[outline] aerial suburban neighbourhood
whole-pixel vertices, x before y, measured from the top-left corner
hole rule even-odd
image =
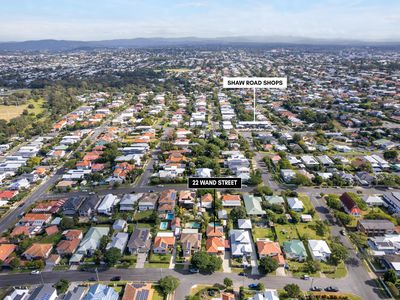
[[[164,299],[213,300],[346,299],[351,300],[400,299],[400,47],[398,43],[375,44],[310,41],[297,42],[189,39],[110,40],[81,42],[54,40],[0,43],[0,299],[15,300],[119,300],[155,300]],[[254,88],[226,88],[225,78],[253,78]],[[285,78],[286,88],[260,88],[260,78]]]

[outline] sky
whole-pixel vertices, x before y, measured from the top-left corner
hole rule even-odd
[[[96,40],[147,37],[201,37],[205,38],[243,36],[284,36],[335,39],[349,39],[371,41],[400,41],[400,0],[196,0],[0,0],[0,41],[15,41],[45,39]]]

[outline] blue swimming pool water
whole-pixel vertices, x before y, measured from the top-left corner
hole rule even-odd
[[[168,228],[168,222],[161,222],[160,225],[160,229],[163,230],[167,230]]]
[[[172,213],[168,213],[166,217],[167,220],[173,220],[174,218],[174,214]]]
[[[189,222],[185,224],[186,229],[187,228],[198,229],[201,227],[200,223],[196,222]]]

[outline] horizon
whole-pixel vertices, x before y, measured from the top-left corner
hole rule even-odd
[[[378,3],[371,0],[329,0],[315,1],[299,0],[294,3],[289,0],[272,0],[268,4],[258,0],[233,1],[221,0],[217,1],[205,0],[188,1],[180,0],[171,0],[167,6],[162,0],[140,1],[117,0],[110,3],[104,0],[96,1],[61,0],[56,2],[48,0],[35,3],[29,0],[21,0],[16,3],[10,2],[3,5],[0,14],[0,42],[14,42],[44,40],[90,41],[145,38],[185,38],[192,37],[210,39],[241,37],[269,37],[274,36],[310,39],[347,40],[355,40],[369,42],[379,42],[400,41],[400,2],[393,0],[385,0]]]

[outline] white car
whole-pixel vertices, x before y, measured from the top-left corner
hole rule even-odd
[[[33,270],[32,272],[31,270],[31,275],[37,275],[41,273],[39,270]]]

